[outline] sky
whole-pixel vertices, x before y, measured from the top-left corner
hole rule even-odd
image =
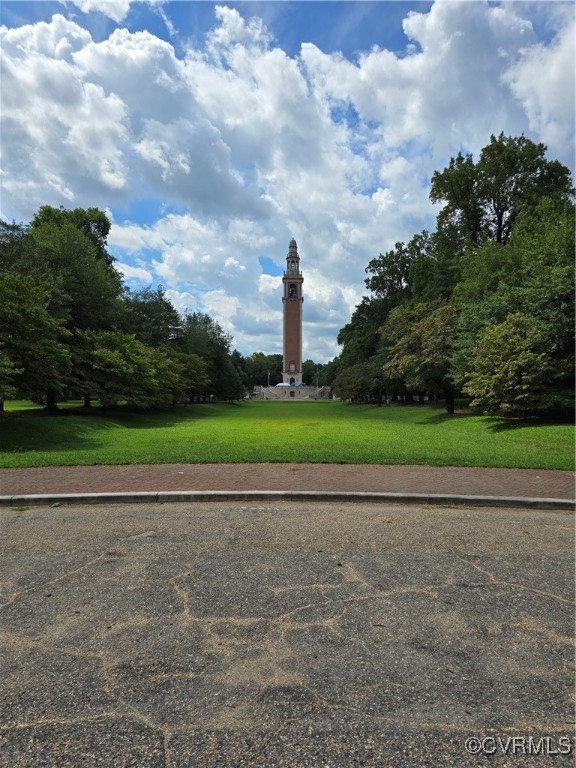
[[[524,136],[547,145],[549,159],[559,159],[574,173],[574,3],[560,1],[525,2],[470,0],[423,2],[187,2],[91,0],[33,2],[2,0],[0,23],[2,65],[0,147],[2,152],[0,218],[27,223],[41,205],[101,208],[113,221],[107,245],[128,286],[135,290],[162,285],[179,312],[205,312],[220,323],[242,355],[282,353],[282,274],[291,237],[297,240],[304,282],[303,357],[325,363],[339,353],[336,338],[364,294],[367,262],[424,229],[434,229],[438,207],[429,202],[430,178],[461,151],[477,157],[492,135]]]

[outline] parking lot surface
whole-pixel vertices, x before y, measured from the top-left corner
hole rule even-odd
[[[0,684],[0,764],[13,768],[123,767],[160,768],[271,766],[291,767],[506,766],[571,766],[574,762],[574,514],[568,511],[469,507],[310,503],[247,504],[212,503],[0,508],[0,636],[3,672]]]

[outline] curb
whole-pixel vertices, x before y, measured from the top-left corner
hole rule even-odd
[[[360,492],[291,491],[193,491],[131,492],[41,494],[0,496],[0,506],[23,506],[65,504],[165,503],[172,502],[245,501],[280,501],[357,502],[441,505],[451,505],[530,508],[568,510],[575,511],[576,501],[569,499],[497,496]]]

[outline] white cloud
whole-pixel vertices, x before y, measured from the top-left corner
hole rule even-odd
[[[153,280],[153,276],[150,271],[142,267],[137,267],[121,262],[116,261],[115,266],[127,281],[132,282],[132,281],[144,284],[151,284]]]
[[[161,281],[177,306],[215,313],[243,352],[281,350],[281,279],[262,275],[258,259],[263,255],[281,264],[292,236],[299,242],[304,277],[306,354],[320,361],[336,353],[335,337],[363,293],[367,261],[424,228],[433,228],[435,212],[428,199],[430,176],[460,150],[478,153],[492,134],[525,135],[549,145],[551,155],[574,165],[574,8],[552,13],[556,36],[549,41],[537,40],[531,21],[534,4],[439,1],[426,11],[409,13],[403,24],[410,46],[400,54],[374,47],[351,60],[303,41],[299,54],[291,57],[274,42],[261,19],[244,17],[236,8],[216,7],[214,25],[203,46],[178,55],[173,45],[149,32],[118,28],[99,42],[78,24],[56,14],[51,21],[0,30],[2,63],[3,218],[29,219],[41,204],[113,208],[115,216],[108,243],[133,281]],[[127,220],[121,211],[136,208],[138,199],[154,200],[166,212],[142,225]],[[128,12],[128,1],[111,3],[83,0],[76,5],[122,20]]]
[[[233,47],[240,45],[244,47],[266,47],[271,38],[260,18],[254,16],[247,23],[237,10],[224,6],[215,6],[215,15],[221,24],[214,27],[208,38],[207,47],[212,55],[226,57],[231,55]]]
[[[266,274],[261,274],[258,278],[258,292],[264,295],[278,294],[280,286],[282,285],[282,278],[279,276],[274,276]]]
[[[74,5],[78,7],[83,13],[95,12],[99,12],[117,22],[122,21],[127,15],[129,11],[131,0],[74,0]]]
[[[197,305],[195,297],[191,293],[184,291],[179,291],[172,289],[168,289],[164,292],[166,297],[181,315],[191,313],[196,311]]]
[[[521,51],[519,60],[510,67],[503,77],[504,81],[509,84],[512,92],[522,105],[528,118],[530,130],[540,137],[554,156],[568,163],[573,161],[575,70],[574,42],[576,33],[573,18],[566,23],[550,46],[538,44]]]

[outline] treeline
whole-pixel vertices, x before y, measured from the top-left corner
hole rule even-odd
[[[453,412],[456,395],[469,395],[472,404],[491,414],[522,415],[558,412],[574,404],[574,192],[569,170],[560,163],[545,159],[546,147],[522,137],[511,138],[493,135],[476,162],[471,155],[457,155],[444,170],[433,174],[430,198],[440,205],[435,232],[422,232],[368,263],[366,285],[370,292],[356,308],[349,323],[338,333],[343,352],[328,365],[336,395],[347,400],[381,402],[391,395],[409,400],[416,395],[445,399],[447,412]]]
[[[256,352],[249,356],[244,357],[234,349],[232,356],[233,362],[247,390],[252,391],[254,387],[265,386],[274,386],[282,382],[283,355],[279,354],[266,355],[262,352]],[[329,383],[329,374],[330,368],[321,363],[317,363],[309,359],[302,362],[302,381],[311,386],[322,386]]]
[[[245,389],[242,376],[234,364],[230,336],[207,314],[191,313],[181,317],[161,288],[131,291],[124,285],[106,245],[111,223],[103,212],[95,208],[71,210],[42,206],[27,226],[0,222],[0,405],[8,398],[27,398],[55,410],[59,400],[82,398],[87,408],[95,398],[105,407],[123,401],[140,408],[167,407],[192,401],[217,399],[231,401],[243,397]]]

